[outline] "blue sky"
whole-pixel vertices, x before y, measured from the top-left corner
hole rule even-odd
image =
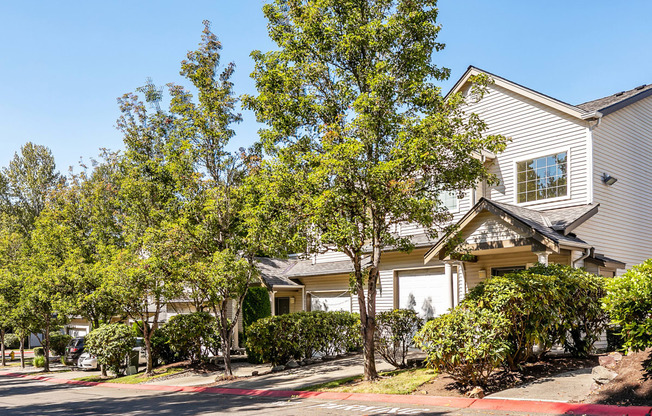
[[[30,141],[48,146],[54,153],[59,169],[64,171],[82,157],[86,160],[97,155],[100,147],[119,149],[123,146],[120,134],[114,127],[118,112],[116,97],[133,90],[151,77],[156,84],[184,83],[179,74],[179,62],[199,43],[203,19],[211,20],[213,29],[223,43],[223,62],[234,61],[237,67],[234,79],[237,93],[255,93],[253,81],[249,77],[254,65],[248,54],[253,50],[268,50],[274,47],[267,37],[266,23],[261,10],[264,0],[162,1],[24,1],[0,1],[0,166],[5,166],[21,144]],[[652,82],[652,28],[649,23],[652,1],[559,1],[441,0],[439,21],[444,26],[439,39],[447,45],[444,51],[434,55],[435,63],[452,69],[451,79],[441,84],[446,92],[471,64],[572,104],[579,103]],[[233,147],[247,146],[256,140],[258,127],[252,114],[244,112]]]

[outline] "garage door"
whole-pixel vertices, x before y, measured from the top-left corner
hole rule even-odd
[[[352,303],[351,302],[351,295],[347,290],[342,292],[310,292],[311,298],[311,310],[332,311],[344,311],[351,312]]]
[[[398,276],[399,302],[399,308],[415,310],[419,316],[426,319],[434,317],[446,312],[448,305],[447,299],[451,296],[446,289],[444,269],[441,268],[407,271],[399,271]],[[452,273],[455,281],[456,274]]]

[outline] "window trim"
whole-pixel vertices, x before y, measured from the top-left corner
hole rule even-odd
[[[572,199],[571,192],[571,179],[572,175],[571,166],[571,149],[569,145],[568,147],[558,148],[553,148],[549,150],[532,153],[525,157],[517,158],[513,160],[512,172],[513,178],[513,204],[520,206],[526,206],[551,203],[568,200]],[[566,152],[567,176],[567,194],[563,196],[532,201],[522,202],[518,202],[518,163],[547,156],[551,156],[562,152]]]

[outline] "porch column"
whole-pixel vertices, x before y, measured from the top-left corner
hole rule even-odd
[[[544,251],[546,252],[535,252],[534,254],[538,255],[537,256],[538,262],[546,266],[548,265],[548,257],[550,253],[551,252]]]
[[[453,277],[452,268],[452,262],[448,261],[444,262],[445,271],[444,300],[445,309],[444,313],[449,309],[454,307]]]
[[[271,316],[275,316],[275,291],[272,290],[270,293],[271,312]]]
[[[457,273],[454,291],[455,295],[455,306],[459,305],[460,301],[463,300],[466,287],[466,283],[464,267],[464,263],[461,261],[457,263]],[[463,289],[460,291],[460,283]]]

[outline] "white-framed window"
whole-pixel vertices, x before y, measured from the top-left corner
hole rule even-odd
[[[556,153],[516,162],[516,201],[519,203],[524,203],[537,201],[554,198],[568,197],[568,150]]]
[[[459,211],[459,202],[458,197],[456,192],[450,191],[444,191],[439,194],[439,198],[442,203],[442,205],[446,207],[450,213],[455,213]]]

